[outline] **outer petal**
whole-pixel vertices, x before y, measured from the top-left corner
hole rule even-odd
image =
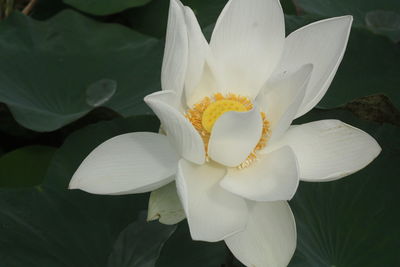
[[[284,44],[284,15],[279,1],[275,0],[230,0],[222,12],[217,21],[210,43],[210,47],[218,65],[216,67],[222,81],[222,91],[235,93],[254,98],[258,93],[264,83],[273,71],[280,59]]]
[[[148,214],[147,220],[150,221],[157,220],[161,223],[168,225],[176,224],[185,219],[184,211],[177,194],[176,186],[175,181],[167,185],[160,188],[152,192],[149,199]],[[172,178],[175,179],[175,176]]]
[[[301,67],[300,69],[293,73],[282,73],[267,83],[264,89],[257,98],[257,100],[267,115],[267,119],[269,120],[272,134],[269,140],[269,144],[280,138],[287,130],[293,121],[304,98],[308,82],[310,78],[313,67],[309,64]]]
[[[352,20],[352,16],[345,16],[328,19],[316,22],[306,26],[292,33],[286,38],[284,50],[281,61],[277,69],[277,73],[284,71],[296,69],[305,64],[312,63],[314,68],[303,102],[297,114],[297,118],[306,113],[314,107],[322,98],[326,92],[335,75],[339,65],[343,57],[351,28]]]
[[[172,181],[171,176],[176,173],[177,165],[179,158],[166,136],[153,133],[143,132],[136,132],[117,136],[104,142],[91,152],[81,164],[73,176],[69,186],[70,189],[79,189],[96,194],[120,194],[139,193],[151,191],[160,187]]]
[[[163,91],[154,93],[145,97],[145,102],[149,105],[159,118],[166,133],[174,147],[175,147],[181,156],[197,164],[203,164],[205,160],[205,152],[203,142],[200,136],[191,124],[178,110],[174,108],[172,103],[176,102],[176,94],[171,91]]]
[[[188,162],[183,159],[180,160],[176,180],[178,192],[187,217],[191,235],[194,240],[200,240],[212,242],[220,241],[227,237],[244,229],[247,221],[248,211],[245,201],[241,198],[226,191],[219,186],[219,181],[225,175],[226,170],[220,166],[213,164],[206,164],[199,166]]]
[[[224,113],[215,123],[212,129],[208,147],[208,155],[215,161],[226,166],[233,167],[237,166],[244,162],[249,155],[254,149],[261,137],[262,131],[262,117],[257,107],[254,107],[253,109],[247,112],[237,112],[233,111]]]
[[[220,183],[221,187],[231,192],[251,200],[258,201],[290,200],[296,192],[299,182],[297,162],[295,155],[291,148],[286,146],[280,149],[264,155],[260,155],[260,159],[252,165],[242,170],[233,169],[228,169],[228,173]]]
[[[206,59],[209,49],[208,44],[203,34],[196,18],[193,12],[189,7],[185,7],[185,18],[187,26],[188,38],[188,46],[189,50],[188,57],[188,63],[185,82],[185,91],[187,102],[189,102],[192,97],[196,92],[195,91],[199,84],[203,75]]]
[[[226,239],[225,242],[237,259],[247,266],[253,266],[262,267],[266,266],[281,267],[285,267],[288,265],[296,247],[296,228],[294,218],[289,206],[284,200],[277,202],[265,202],[253,203],[253,207],[250,211],[249,221],[245,230]]]
[[[161,78],[162,89],[175,91],[178,97],[180,98],[183,89],[188,57],[188,40],[183,7],[179,0],[171,0],[170,4],[168,22],[167,26],[166,41],[163,60]]]
[[[298,160],[301,180],[310,181],[328,181],[338,179],[351,174],[365,167],[380,153],[381,149],[378,143],[369,135],[361,130],[337,120],[321,120],[297,126],[291,127],[279,143],[282,145],[289,145],[294,151]]]

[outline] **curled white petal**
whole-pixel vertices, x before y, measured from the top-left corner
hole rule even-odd
[[[160,120],[163,128],[171,142],[181,156],[197,164],[203,164],[205,160],[205,153],[203,141],[198,133],[190,122],[170,103],[176,103],[176,94],[172,91],[162,91],[151,94],[145,97],[145,102],[149,105]]]
[[[341,61],[343,57],[348,40],[352,22],[352,16],[344,16],[324,20],[313,23],[299,29],[288,36],[285,41],[285,46],[281,61],[276,70],[277,73],[290,70],[294,70],[305,64],[311,63],[314,67],[307,89],[305,97],[297,114],[297,118],[306,113],[314,107],[322,98],[325,94],[335,75]]]
[[[304,98],[306,90],[312,71],[313,67],[310,63],[293,72],[285,72],[275,76],[267,83],[257,98],[263,111],[266,113],[268,121],[270,122],[271,135],[268,142],[270,144],[281,137],[287,130],[296,116],[297,113]]]
[[[217,120],[212,129],[208,147],[208,155],[215,161],[226,166],[233,167],[237,166],[244,162],[249,155],[253,150],[259,141],[261,136],[263,127],[261,114],[257,107],[253,107],[253,109],[247,112],[240,112],[232,111],[222,114]]]

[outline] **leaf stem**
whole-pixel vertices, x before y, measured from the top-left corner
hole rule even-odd
[[[37,0],[30,0],[30,1],[26,7],[25,5],[25,7],[22,11],[23,14],[28,15],[30,14],[33,8],[37,2]]]

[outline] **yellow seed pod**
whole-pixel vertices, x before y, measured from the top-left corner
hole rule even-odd
[[[212,129],[217,119],[223,114],[229,111],[232,111],[243,112],[247,111],[246,107],[241,103],[237,101],[223,99],[225,100],[219,100],[210,104],[206,109],[203,114],[202,117],[202,124],[205,130],[209,132],[211,132]]]

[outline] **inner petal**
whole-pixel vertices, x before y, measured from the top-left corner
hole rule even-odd
[[[216,121],[220,116],[229,111],[232,111],[243,112],[247,111],[246,107],[241,103],[237,101],[224,99],[222,100],[218,100],[213,103],[212,103],[207,107],[202,116],[202,125],[207,132],[211,133],[212,128],[214,125]]]
[[[254,150],[262,135],[262,117],[258,108],[254,107],[253,109],[247,112],[238,112],[232,111],[226,113],[219,118],[215,124],[211,133],[208,148],[208,156],[214,161],[228,167],[237,167],[243,163],[246,162],[249,155],[254,154]]]
[[[199,133],[203,140],[206,153],[206,160],[209,160],[208,154],[209,150],[210,137],[213,130],[214,125],[221,116],[226,113],[231,111],[240,112],[247,112],[253,109],[254,105],[250,99],[246,97],[234,94],[230,94],[224,95],[220,93],[217,93],[212,96],[204,98],[187,111],[185,115]],[[242,163],[237,166],[239,168],[243,168],[249,166],[257,157],[255,152],[265,147],[270,133],[270,126],[265,113],[260,111],[262,126],[262,131],[260,139],[253,149]],[[238,140],[239,142],[244,140]]]

